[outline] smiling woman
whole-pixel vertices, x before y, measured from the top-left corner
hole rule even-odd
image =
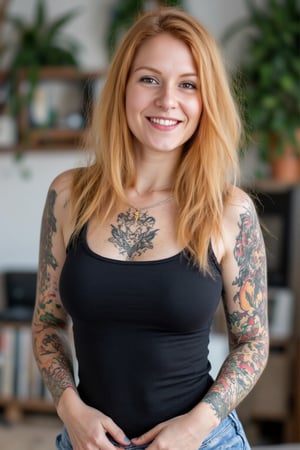
[[[92,162],[85,167],[60,174],[50,186],[42,223],[37,296],[33,325],[34,350],[40,370],[56,404],[58,413],[65,426],[57,438],[57,448],[61,450],[112,450],[116,447],[123,449],[174,450],[246,450],[250,448],[235,408],[250,391],[264,369],[268,352],[265,253],[263,240],[253,203],[236,185],[240,122],[217,47],[209,32],[190,15],[175,8],[162,8],[142,15],[127,33],[114,57],[94,115],[90,146],[93,150]],[[211,324],[221,298],[224,304],[231,348],[216,379],[211,378],[208,348]],[[71,318],[79,371],[79,385],[75,384],[67,330]]]

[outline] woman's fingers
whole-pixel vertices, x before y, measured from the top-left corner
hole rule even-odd
[[[131,441],[130,440],[125,434],[123,430],[110,418],[106,416],[102,421],[102,425],[106,432],[109,433],[112,438],[117,442],[122,445],[129,445]],[[115,450],[115,446],[114,449]]]

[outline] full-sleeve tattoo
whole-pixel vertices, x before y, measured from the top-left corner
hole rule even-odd
[[[231,352],[224,363],[216,380],[212,387],[203,400],[211,405],[217,417],[221,420],[233,409],[237,406],[240,402],[250,391],[260,376],[266,364],[268,353],[267,297],[265,254],[264,243],[256,214],[251,206],[240,215],[240,220],[238,224],[239,229],[233,253],[238,269],[237,275],[231,285],[237,289],[233,297],[233,305],[229,311],[228,304],[224,303],[228,327]]]
[[[37,289],[37,298],[32,328],[33,334],[33,347],[38,366],[45,382],[56,404],[64,390],[68,387],[76,389],[74,381],[72,365],[72,355],[67,344],[66,336],[67,324],[67,318],[58,299],[58,274],[60,269],[59,264],[53,252],[53,242],[57,233],[57,222],[54,212],[57,195],[56,191],[52,189],[48,194],[43,214],[41,231],[40,246],[39,265]]]

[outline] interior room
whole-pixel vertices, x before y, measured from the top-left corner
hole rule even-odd
[[[63,171],[84,164],[83,143],[87,133],[93,105],[99,94],[112,53],[112,42],[118,43],[132,18],[132,8],[119,22],[115,21],[116,11],[126,0],[43,0],[46,23],[65,17],[58,28],[69,43],[68,52],[57,56],[55,64],[42,59],[38,62],[33,43],[23,41],[24,49],[18,45],[20,36],[30,24],[34,34],[42,25],[37,16],[38,0],[0,0],[0,7],[0,299],[0,448],[14,450],[47,450],[54,447],[55,438],[62,425],[56,414],[50,395],[41,379],[32,354],[30,325],[34,303],[41,219],[48,188],[52,180]],[[241,154],[241,186],[253,197],[261,222],[268,255],[268,296],[270,336],[270,355],[266,370],[252,391],[239,407],[238,412],[252,447],[258,450],[300,449],[300,238],[300,148],[299,35],[292,35],[300,26],[300,6],[298,0],[276,0],[277,10],[271,0],[253,0],[257,8],[262,8],[265,25],[263,32],[251,17],[246,0],[182,0],[181,7],[199,19],[210,31],[220,45],[229,75],[233,78],[245,70],[252,79],[249,114],[257,118],[256,127]],[[261,125],[280,117],[278,131],[294,137],[288,145],[288,161],[282,175],[267,156],[271,146],[270,131]],[[214,322],[209,346],[212,375],[216,376],[229,350],[223,314],[220,308]],[[282,49],[282,45],[271,27],[275,14],[287,36],[287,51]],[[263,63],[259,59],[260,52],[266,62],[264,83],[260,82],[256,72]],[[143,8],[151,8],[165,2],[157,0],[143,0]],[[31,47],[33,64],[27,63],[26,45]],[[268,106],[264,117],[264,104],[258,102],[265,95]],[[288,97],[286,109],[283,101],[277,104],[277,98],[284,99],[285,93]],[[282,73],[273,66],[279,57]],[[240,96],[249,95],[242,83]],[[268,53],[267,45],[270,40],[273,54]],[[257,144],[256,137],[265,143],[261,147]],[[263,117],[260,124],[256,107]],[[53,51],[46,47],[43,54]],[[282,123],[286,125],[286,130],[281,130]],[[289,110],[292,103],[298,104]]]

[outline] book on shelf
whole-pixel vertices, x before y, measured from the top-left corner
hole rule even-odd
[[[2,323],[0,327],[0,398],[8,399],[13,398],[19,400],[42,400],[51,403],[52,399],[45,386],[40,373],[37,367],[32,348],[31,330],[30,325],[21,325],[16,326],[9,324]]]
[[[2,363],[1,368],[1,374],[0,395],[4,397],[10,397],[14,395],[14,363],[15,341],[16,336],[14,328],[4,326],[0,331],[1,339],[1,348],[0,350]]]

